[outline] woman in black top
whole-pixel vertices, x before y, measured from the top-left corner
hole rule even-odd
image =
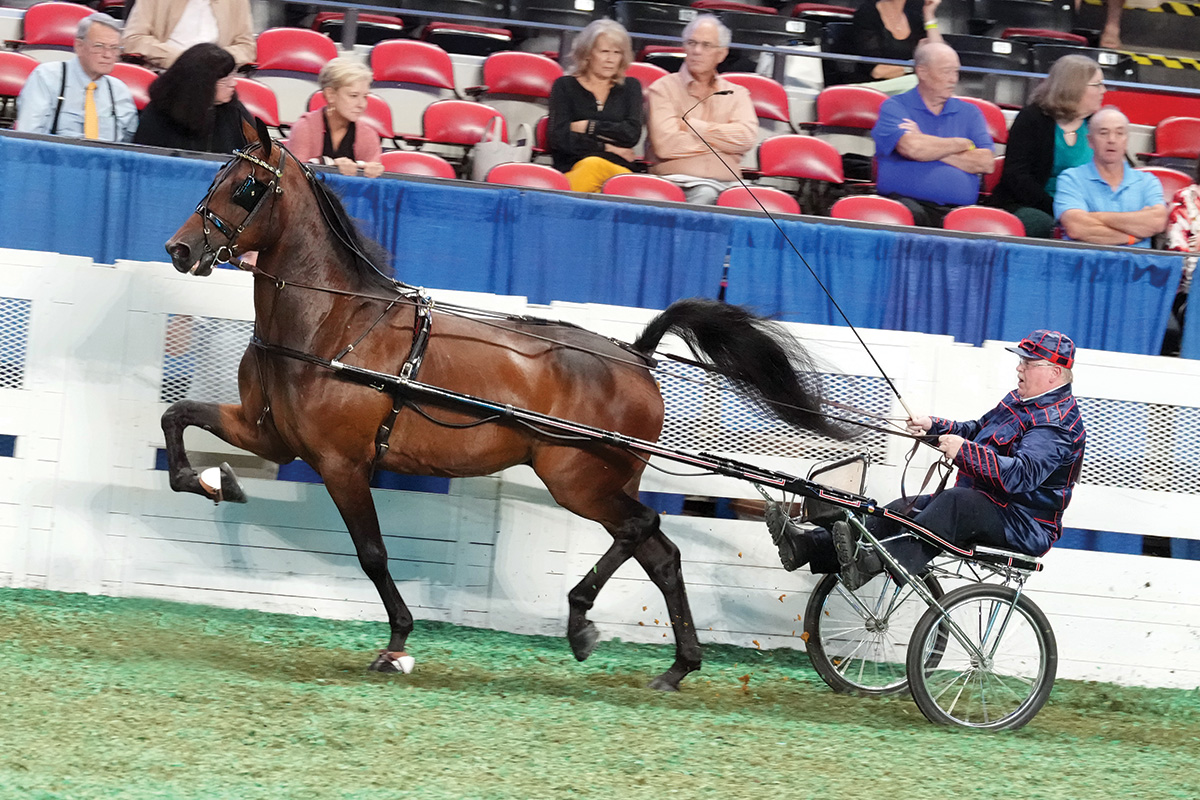
[[[549,99],[548,148],[558,170],[565,172],[573,191],[598,192],[609,177],[632,171],[636,157],[632,149],[641,138],[643,122],[643,99],[641,86],[637,80],[625,77],[626,68],[633,61],[629,35],[619,23],[608,19],[592,21],[576,38],[572,49],[570,72],[554,82]]]
[[[134,138],[134,143],[177,149],[228,154],[246,145],[242,124],[242,120],[253,121],[236,96],[236,82],[235,61],[229,53],[215,44],[203,43],[187,49],[149,88],[150,101],[142,111]]]
[[[877,57],[898,60],[911,60],[917,46],[923,38],[935,43],[943,41],[937,25],[936,10],[942,0],[878,0],[878,2],[864,2],[856,11],[852,19],[853,31],[851,48],[854,54],[866,57]],[[895,79],[907,74],[911,71],[899,65],[860,63],[855,65],[856,79],[861,82]]]

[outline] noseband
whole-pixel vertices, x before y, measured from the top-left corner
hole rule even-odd
[[[265,161],[242,150],[234,151],[235,158],[215,178],[208,192],[197,206],[196,211],[203,221],[204,255],[213,254],[214,264],[227,264],[236,256],[237,240],[264,206],[263,200],[274,190],[274,194],[281,195],[283,191],[281,180],[283,161],[286,152],[281,146],[280,167],[276,168]],[[235,226],[215,213],[209,206],[213,194],[223,182],[222,177],[230,169],[238,163],[237,158],[252,163],[252,171],[233,192],[231,198],[234,204],[246,210],[246,215],[239,225]],[[227,239],[226,243],[214,248],[208,239],[212,231],[210,224]],[[256,168],[262,168],[271,174],[270,180],[266,183],[255,176]]]

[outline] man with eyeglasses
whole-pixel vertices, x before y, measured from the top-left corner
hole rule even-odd
[[[717,66],[727,57],[731,31],[712,14],[701,14],[691,21],[683,31],[685,59],[678,72],[659,79],[648,90],[647,126],[649,137],[648,158],[653,164],[650,171],[683,187],[687,202],[713,204],[723,189],[737,185],[742,157],[757,142],[758,122],[748,90],[718,77]]]
[[[109,75],[121,54],[120,23],[106,14],[96,13],[82,19],[78,26],[74,47],[76,56],[68,61],[43,63],[33,70],[18,97],[16,130],[20,131],[115,142],[131,141],[137,126],[138,118],[136,106],[126,85]]]
[[[1128,119],[1120,110],[1108,105],[1096,112],[1089,121],[1087,137],[1093,151],[1093,160],[1080,166],[1067,169],[1059,173],[1054,200],[1054,213],[1068,238],[1094,244],[1150,247],[1152,236],[1165,230],[1168,213],[1161,184],[1156,176],[1133,169],[1127,162]]]
[[[953,545],[966,548],[977,544],[1035,555],[1043,555],[1062,534],[1062,517],[1082,468],[1087,433],[1071,388],[1075,346],[1071,339],[1058,331],[1036,330],[1009,351],[1019,355],[1016,389],[979,420],[960,422],[934,417],[921,417],[908,420],[909,433],[936,437],[937,448],[960,470],[955,486],[937,494],[918,496],[912,506],[913,522]],[[860,547],[855,529],[845,521],[834,522],[828,531],[822,528],[806,533],[795,526],[777,504],[767,508],[767,522],[785,568],[791,571],[809,562],[814,573],[840,572],[843,584],[854,590],[884,569],[881,557],[873,550]],[[921,575],[939,549],[902,532],[898,523],[870,516],[865,524],[909,574]],[[902,514],[909,511],[901,500],[887,507]]]

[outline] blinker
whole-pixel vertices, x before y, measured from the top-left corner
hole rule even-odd
[[[269,188],[267,184],[250,175],[234,191],[231,198],[234,203],[250,213],[255,209]]]

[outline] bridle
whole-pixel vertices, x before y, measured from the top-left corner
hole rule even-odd
[[[278,195],[283,194],[282,175],[286,151],[280,146],[280,165],[277,169],[267,162],[247,152],[250,148],[262,146],[256,142],[243,149],[234,152],[235,159],[230,161],[215,177],[206,194],[197,206],[195,212],[203,221],[204,255],[212,255],[214,264],[220,265],[229,263],[236,255],[237,240],[261,210],[267,206],[262,201],[271,194]],[[248,161],[253,167],[243,182],[233,190],[231,197],[232,202],[246,211],[246,215],[237,226],[217,214],[210,208],[209,203],[217,187],[222,185],[224,177],[240,160]],[[213,231],[210,224],[228,241],[214,248],[209,238]],[[260,180],[255,174],[259,167],[272,175],[267,181]]]

